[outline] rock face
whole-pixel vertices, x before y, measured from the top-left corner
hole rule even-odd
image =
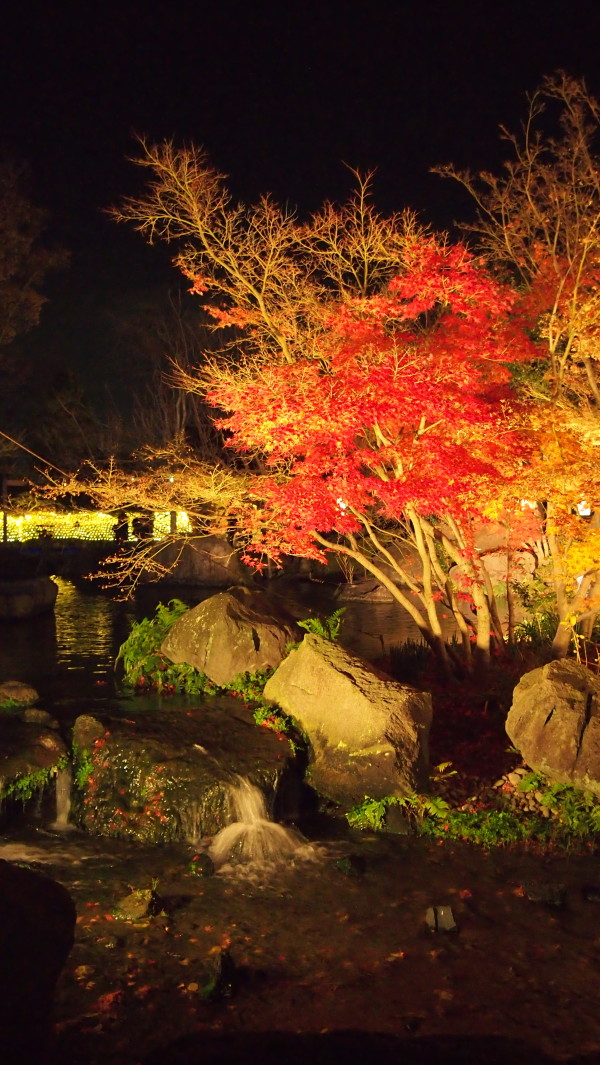
[[[274,794],[289,767],[290,747],[272,732],[256,727],[250,711],[234,698],[216,698],[198,709],[161,711],[150,714],[132,712],[125,722],[111,719],[109,728],[92,715],[83,715],[75,721],[73,738],[78,752],[76,776],[85,778],[75,804],[74,818],[89,834],[122,838],[149,844],[177,841],[197,842],[201,837],[212,836],[231,820],[231,786],[236,774],[245,777],[266,793]]]
[[[0,707],[4,704],[15,705],[22,707],[26,707],[31,706],[38,701],[39,696],[36,690],[30,686],[19,681],[13,680],[9,680],[0,683]]]
[[[335,598],[344,601],[349,600],[353,601],[378,602],[390,603],[394,601],[391,592],[376,580],[372,578],[367,579],[359,580],[351,584],[348,583],[340,584],[335,592]]]
[[[600,678],[577,662],[562,660],[549,663],[524,675],[514,691],[512,705],[507,718],[506,729],[508,736],[530,767],[557,781],[571,784],[600,796]]]
[[[22,580],[0,581],[0,620],[20,619],[45,613],[53,610],[58,592],[58,585],[48,577],[45,576]]]
[[[184,662],[202,671],[217,685],[228,685],[239,674],[278,666],[289,643],[297,641],[301,634],[293,619],[265,593],[244,588],[234,588],[216,595],[188,611],[174,625],[161,646],[162,652],[175,663]]]
[[[154,555],[155,559],[169,570],[168,582],[202,585],[209,587],[225,588],[248,579],[249,571],[240,560],[238,554],[225,537],[211,535],[192,538],[184,542],[167,544],[158,548]]]
[[[24,713],[0,713],[0,793],[21,778],[32,778],[32,791],[42,785],[66,754],[66,747],[60,736],[52,726],[54,723],[50,716],[42,722],[27,720]]]
[[[0,1040],[2,1065],[22,1065],[50,1060],[53,1031],[52,1018],[53,998],[56,983],[73,943],[76,913],[74,905],[66,889],[47,877],[0,860]]]
[[[405,794],[425,787],[428,779],[428,735],[432,715],[431,696],[378,674],[369,664],[335,644],[312,634],[307,634],[299,648],[291,652],[267,683],[264,694],[292,716],[307,734],[315,754],[309,780],[318,791],[341,803],[354,803],[369,795],[376,798],[391,794]]]

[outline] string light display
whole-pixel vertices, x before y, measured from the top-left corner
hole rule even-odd
[[[48,538],[62,540],[110,541],[115,539],[115,526],[121,523],[115,514],[110,514],[98,511],[78,511],[67,513],[51,511],[35,511],[30,513],[14,514],[0,512],[5,542],[23,542],[37,539]],[[172,533],[171,512],[156,512],[152,515],[127,514],[127,540],[134,541],[138,539],[134,526],[134,520],[138,517],[155,540],[162,539]],[[186,533],[192,530],[186,511],[178,511],[176,515],[176,533]]]

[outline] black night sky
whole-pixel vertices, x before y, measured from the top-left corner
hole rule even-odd
[[[497,136],[500,123],[516,128],[526,112],[525,95],[557,68],[585,78],[591,91],[600,96],[598,53],[600,6],[593,0],[475,2],[471,0],[400,0],[352,5],[344,0],[233,1],[91,0],[87,5],[65,1],[24,0],[3,16],[0,63],[1,111],[0,151],[26,159],[32,171],[32,198],[50,210],[52,236],[71,251],[71,268],[53,282],[43,322],[29,342],[55,359],[74,360],[96,375],[111,359],[100,327],[90,327],[97,299],[109,300],[124,287],[169,280],[168,256],[110,221],[101,211],[135,189],[141,175],[125,158],[135,152],[134,133],[193,141],[204,146],[214,164],[228,175],[235,197],[252,201],[265,191],[307,213],[325,199],[343,199],[353,182],[343,163],[362,169],[377,167],[375,197],[384,211],[411,206],[440,229],[465,216],[470,206],[458,187],[428,172],[443,161],[475,169],[498,167],[507,151]]]

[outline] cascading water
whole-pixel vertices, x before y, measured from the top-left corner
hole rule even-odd
[[[209,849],[209,853],[217,870],[229,864],[262,865],[276,863],[293,858],[312,859],[316,857],[315,848],[297,831],[274,822],[269,817],[263,793],[246,778],[237,777],[231,788],[231,805],[234,821],[225,827],[215,836]]]
[[[56,790],[56,818],[50,827],[55,830],[60,831],[66,831],[72,827],[69,823],[69,819],[71,807],[72,773],[70,767],[67,766],[59,769],[56,774],[55,786]]]

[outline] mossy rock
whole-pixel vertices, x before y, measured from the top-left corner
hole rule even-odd
[[[26,684],[16,680],[9,680],[0,683],[0,710],[7,710],[24,708],[32,705],[38,701],[39,697],[38,692],[32,687]]]

